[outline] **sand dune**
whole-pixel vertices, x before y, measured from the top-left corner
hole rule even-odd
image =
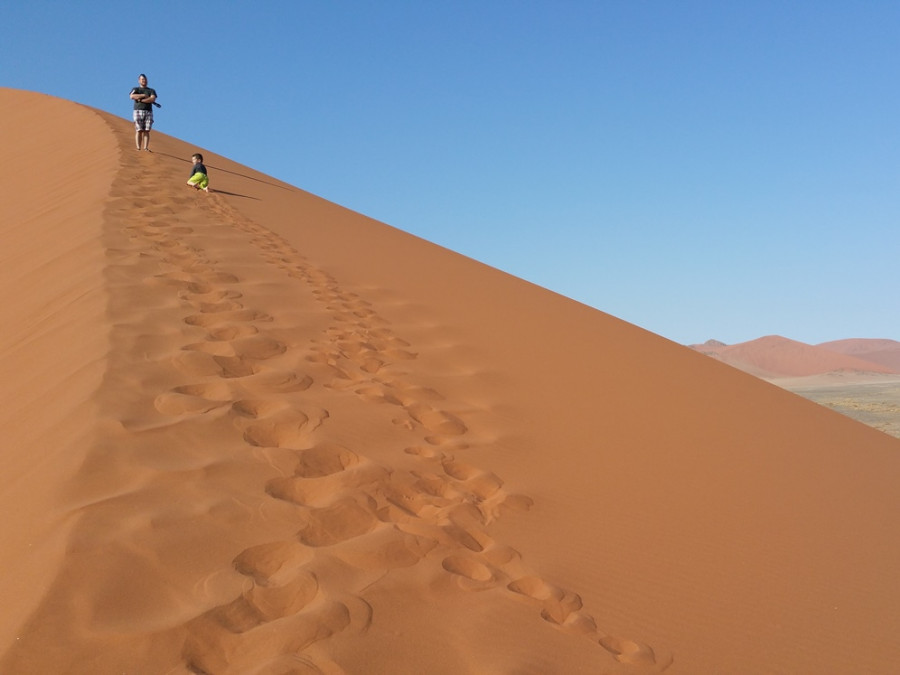
[[[130,121],[43,95],[2,89],[3,201],[0,213],[4,329],[0,344],[4,459],[0,646],[0,673],[22,673],[891,673],[900,659],[899,539],[892,520],[900,510],[900,441],[646,331],[354,213],[207,151],[154,131],[153,153],[134,152]],[[190,153],[204,151],[215,193],[196,193],[183,185]],[[47,177],[39,170],[49,152],[60,169]]]
[[[841,371],[879,374],[900,373],[900,348],[888,340],[863,340],[859,339],[826,343],[814,346],[779,336],[766,336],[752,341],[729,345],[713,341],[699,345],[691,345],[694,349],[754,375],[767,378],[812,376]]]
[[[860,339],[848,339],[822,343],[818,346],[840,353],[855,356],[884,366],[896,373],[900,373],[900,342],[887,339]]]

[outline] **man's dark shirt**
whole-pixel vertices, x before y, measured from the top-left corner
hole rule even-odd
[[[157,95],[153,88],[139,86],[132,89],[131,94],[141,94],[146,97]],[[152,103],[143,103],[136,100],[134,102],[134,110],[152,110]]]

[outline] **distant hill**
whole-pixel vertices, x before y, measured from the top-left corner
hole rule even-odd
[[[853,356],[886,366],[896,372],[900,372],[900,342],[888,339],[847,339],[823,343],[818,346],[840,353]]]
[[[748,373],[765,378],[810,376],[836,372],[866,372],[886,374],[900,373],[900,342],[886,339],[847,339],[812,345],[779,336],[766,336],[751,341],[730,345],[712,339],[702,344],[689,345],[694,349]]]

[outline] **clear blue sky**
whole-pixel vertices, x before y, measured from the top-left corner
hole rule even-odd
[[[0,85],[52,94],[131,118],[128,93],[142,71],[160,94],[155,129],[227,156],[308,191],[603,310],[679,343],[716,338],[732,344],[773,333],[810,343],[850,337],[900,338],[900,3],[895,0],[544,0],[197,2],[62,2],[8,0],[0,5]]]

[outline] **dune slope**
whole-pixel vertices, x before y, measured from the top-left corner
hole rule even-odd
[[[104,210],[109,186],[117,171],[118,144],[97,114],[62,100],[1,89],[5,106],[0,127],[0,184],[3,190],[0,205],[0,305],[4,314],[0,334],[0,421],[4,478],[0,490],[0,510],[5,516],[0,533],[0,596],[8,609],[0,614],[0,642],[10,644],[16,627],[39,600],[62,558],[72,512],[58,505],[58,492],[74,473],[90,447],[97,411],[91,395],[102,379],[108,339],[104,316],[107,303],[103,274],[105,254],[101,241]],[[72,128],[79,129],[79,141],[72,139]]]
[[[900,373],[900,342],[887,339],[847,339],[823,343],[818,346],[840,353],[854,356],[886,366],[896,373]]]
[[[797,673],[891,672],[900,655],[892,630],[900,621],[900,588],[891,582],[900,563],[900,537],[891,523],[900,510],[900,442],[679,345],[357,214],[204,150],[215,194],[196,193],[184,186],[194,146],[154,131],[152,153],[135,153],[128,120],[35,94],[0,89],[7,162],[22,167],[47,143],[46,123],[67,114],[79,119],[79,134],[54,137],[54,152],[70,153],[72,166],[49,196],[20,180],[3,207],[2,251],[18,265],[1,286],[13,331],[2,336],[4,462],[11,477],[0,493],[7,521],[4,533],[5,596],[1,672],[322,673]],[[49,261],[28,232],[39,232],[57,251]],[[4,186],[20,169],[4,167]]]

